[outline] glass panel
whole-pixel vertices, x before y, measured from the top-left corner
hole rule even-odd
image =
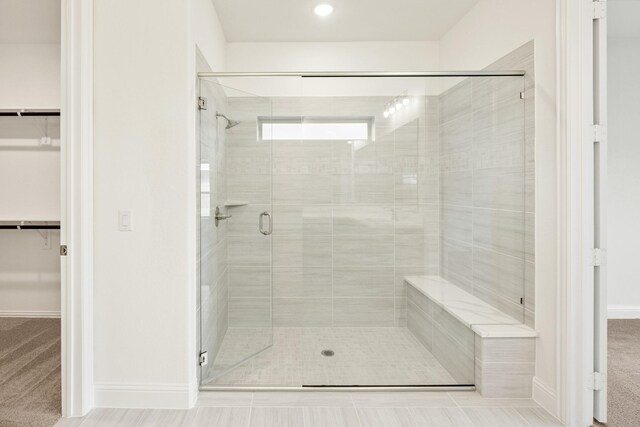
[[[224,85],[251,91],[270,100],[273,111],[267,115],[241,97],[228,99],[232,118],[254,123],[252,129],[236,142],[233,129],[227,135],[227,164],[243,173],[235,184],[229,179],[229,196],[243,200],[255,197],[254,174],[270,174],[273,206],[272,264],[274,345],[225,378],[226,383],[248,386],[394,386],[473,385],[475,380],[474,333],[468,324],[524,322],[527,302],[529,317],[533,314],[533,196],[532,175],[533,168],[532,101],[520,92],[532,93],[522,77],[425,78],[366,77],[350,78],[236,78],[224,78]],[[259,271],[251,270],[242,287],[244,301],[261,298]],[[358,134],[343,133],[342,124],[359,124]],[[244,147],[241,142],[266,150],[263,157]],[[246,337],[234,337],[237,348],[246,344]],[[234,248],[229,239],[229,263]],[[255,206],[253,216],[263,209]],[[234,158],[232,146],[239,150]]]
[[[202,370],[202,385],[237,384],[242,370],[232,370],[273,345],[272,307],[271,230],[271,142],[257,140],[257,117],[269,118],[271,114],[271,100],[224,86],[214,81],[202,79],[200,83],[200,96],[206,99],[206,109],[200,109],[200,216],[201,348],[208,353],[208,363]]]

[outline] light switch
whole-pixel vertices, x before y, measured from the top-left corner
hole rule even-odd
[[[122,231],[132,231],[133,227],[132,226],[132,212],[130,211],[119,211],[119,230]]]

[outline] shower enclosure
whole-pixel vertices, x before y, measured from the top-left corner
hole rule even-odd
[[[452,371],[449,360],[456,360],[457,322],[446,313],[437,318],[438,307],[419,306],[414,313],[433,313],[434,331],[425,339],[409,306],[421,303],[411,300],[405,276],[421,276],[445,281],[519,322],[532,325],[531,236],[530,177],[533,150],[527,147],[527,83],[525,71],[487,71],[462,73],[368,74],[202,74],[199,83],[199,210],[200,285],[199,304],[201,387],[473,387],[473,342],[466,359],[472,362],[465,375]]]

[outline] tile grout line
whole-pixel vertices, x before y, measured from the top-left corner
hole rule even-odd
[[[349,393],[350,398],[355,412],[356,413],[356,417],[358,421],[358,425],[361,427],[362,427],[362,422],[359,415],[358,409],[355,404],[354,398],[353,397],[353,393]]]
[[[253,408],[255,392],[251,392],[251,402],[249,406],[249,411],[248,422],[247,426],[249,427],[251,423],[252,412]]]

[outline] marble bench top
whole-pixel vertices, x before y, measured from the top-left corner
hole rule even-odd
[[[403,279],[415,289],[423,294],[483,338],[496,338],[537,337],[536,331],[451,283],[439,276],[408,276]]]

